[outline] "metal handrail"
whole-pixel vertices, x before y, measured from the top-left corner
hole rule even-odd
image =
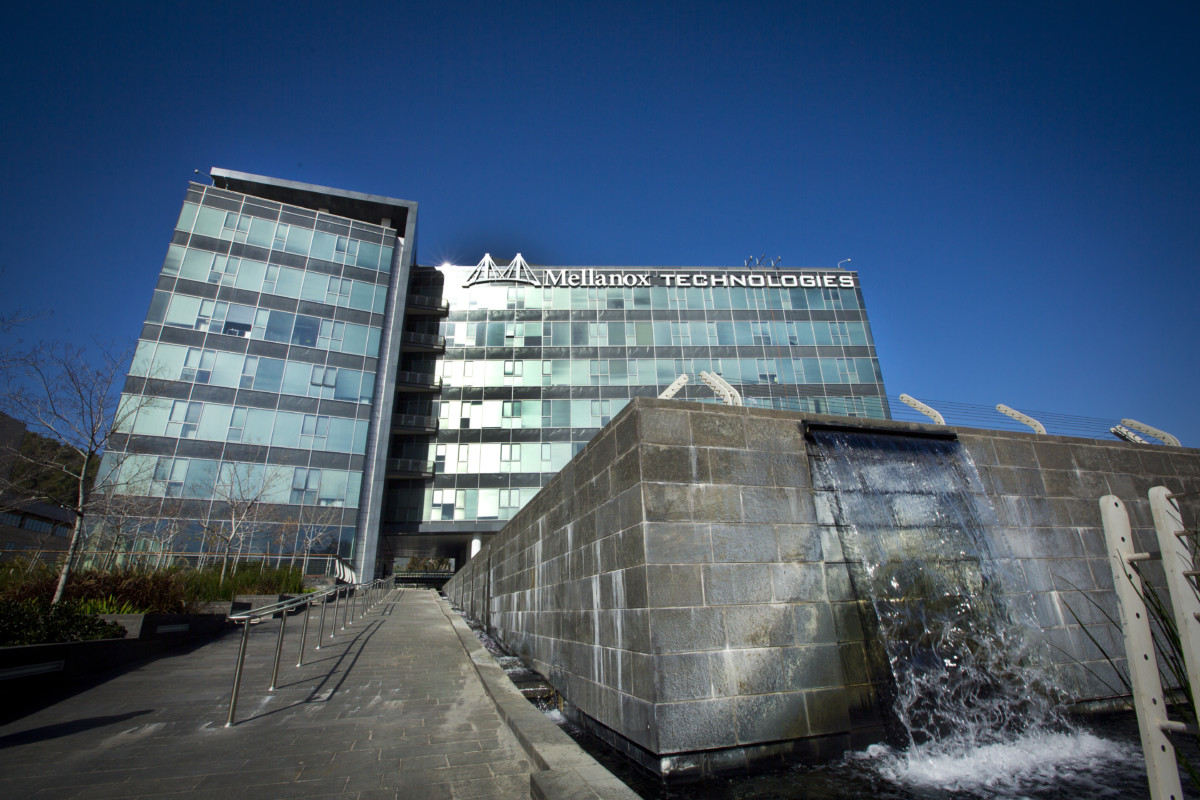
[[[358,618],[364,617],[368,610],[387,596],[393,587],[391,577],[378,579],[369,583],[346,584],[256,608],[244,613],[231,615],[227,619],[243,626],[228,713],[225,727],[233,727],[252,622],[280,614],[281,622],[277,638],[272,674],[268,691],[276,691],[288,612],[304,608],[304,624],[296,667],[301,667],[306,646],[308,622],[312,603],[321,600],[321,618],[316,649],[320,650],[325,624],[325,612],[330,594],[334,597],[334,627],[329,638],[336,637],[338,605],[344,590],[346,598],[341,629],[352,626],[351,614],[357,600],[359,607]]]

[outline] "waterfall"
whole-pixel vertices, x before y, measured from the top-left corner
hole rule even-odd
[[[836,526],[857,596],[868,602],[877,620],[879,642],[886,654],[894,690],[892,710],[908,736],[908,759],[951,756],[1021,736],[1060,732],[1067,728],[1057,701],[1059,694],[1041,662],[1041,632],[1034,619],[1031,596],[1021,570],[995,532],[996,519],[971,458],[956,440],[851,432],[814,430],[813,482],[822,523]]]

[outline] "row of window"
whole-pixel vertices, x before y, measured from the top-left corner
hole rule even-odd
[[[393,247],[374,243],[347,236],[337,235],[264,219],[248,214],[222,210],[185,201],[176,226],[177,230],[228,241],[238,242],[342,264],[347,264],[386,273],[391,271]]]
[[[359,454],[365,453],[369,421],[321,415],[234,406],[216,403],[160,398],[135,398],[126,396],[122,399],[127,411],[118,413],[118,430],[136,434],[177,438],[268,445],[275,447]],[[134,414],[128,414],[129,404],[142,402]]]
[[[370,283],[328,275],[324,273],[268,264],[248,259],[226,256],[203,250],[171,245],[162,269],[164,274],[202,282],[214,283],[254,292],[260,292],[383,314],[386,306],[387,285]]]
[[[0,525],[27,530],[37,533],[52,533],[56,535],[65,536],[70,534],[71,526],[27,515],[23,515],[19,513],[0,511]]]
[[[859,308],[857,290],[852,288],[683,288],[674,286],[578,288],[517,286],[498,284],[479,284],[466,288],[461,286],[467,274],[459,271],[446,271],[444,295],[455,310],[478,309],[596,309],[787,310],[835,310]]]
[[[446,322],[443,331],[448,347],[492,346],[525,347],[548,346],[560,347],[635,346],[865,346],[870,344],[865,323],[853,321],[717,321],[495,322]]]
[[[519,472],[526,473],[552,473],[560,471],[584,443],[562,442],[527,442],[523,443],[496,443],[438,444],[434,446],[436,474],[466,474],[477,473],[486,474]]]
[[[375,373],[343,368],[319,365],[141,340],[138,344],[130,371],[133,375],[219,386],[363,403],[370,402],[374,391]]]
[[[121,494],[190,499],[213,499],[227,502],[332,506],[356,508],[359,503],[362,473],[357,471],[322,469],[146,455],[120,456],[109,454],[101,468],[101,475],[112,475],[111,481]]]
[[[522,505],[539,490],[535,487],[520,489],[445,489],[431,490],[426,496],[426,519],[433,521],[490,519],[510,519]]]
[[[186,295],[155,291],[146,322],[234,336],[374,357],[378,355],[380,336],[379,328],[271,309],[258,308]]]
[[[714,372],[735,386],[761,384],[850,384],[880,382],[876,359],[864,358],[668,359],[583,359],[443,361],[442,376],[446,384],[452,386],[564,386],[569,385],[668,386],[681,374],[688,374],[695,381],[700,371]]]

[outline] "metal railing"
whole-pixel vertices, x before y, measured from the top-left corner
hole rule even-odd
[[[433,476],[435,468],[435,461],[408,459],[400,459],[390,458],[386,460],[386,468],[389,473],[394,473],[421,476]]]
[[[401,340],[402,345],[406,345],[432,349],[445,349],[445,337],[437,335],[406,331],[402,333]]]
[[[426,295],[414,294],[407,294],[405,300],[406,307],[416,310],[432,310],[437,312],[448,311],[449,307],[449,302],[439,297]]]
[[[405,429],[416,430],[424,432],[437,432],[439,425],[439,418],[434,416],[409,414],[393,414],[392,419],[392,425],[393,429]]]
[[[297,667],[303,667],[307,641],[307,634],[312,604],[321,601],[321,612],[316,650],[320,650],[324,636],[326,612],[331,594],[333,598],[333,627],[329,636],[334,639],[338,630],[337,617],[343,592],[346,599],[343,605],[341,631],[354,624],[352,617],[361,618],[392,591],[393,582],[390,577],[376,580],[370,583],[337,586],[300,597],[260,607],[241,614],[230,615],[229,620],[243,625],[225,728],[235,725],[237,705],[252,623],[280,614],[280,624],[277,636],[272,674],[268,691],[276,691],[288,613],[302,609],[304,615]]]
[[[396,382],[398,386],[413,387],[432,390],[439,389],[442,383],[441,378],[428,373],[408,371],[398,371],[396,374]]]

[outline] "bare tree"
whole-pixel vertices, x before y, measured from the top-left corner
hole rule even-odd
[[[154,553],[153,570],[157,571],[163,567],[164,563],[176,549],[189,531],[190,520],[186,519],[182,509],[182,502],[176,499],[166,501],[159,513],[145,515],[146,523],[138,530],[138,541],[147,547],[149,552]]]
[[[307,574],[309,556],[314,551],[336,541],[343,509],[337,506],[317,506],[304,509],[297,525],[297,541],[303,553],[302,572]]]
[[[88,522],[120,491],[121,459],[108,459],[101,474],[101,461],[113,434],[130,430],[133,417],[150,397],[144,395],[130,396],[122,403],[120,393],[129,360],[129,353],[117,354],[102,348],[95,354],[69,344],[53,342],[13,355],[0,365],[0,404],[8,414],[25,423],[32,434],[15,452],[7,453],[15,462],[11,475],[0,487],[1,493],[20,502],[43,502],[59,506],[74,516],[72,532],[52,603],[60,602]]]
[[[213,495],[213,513],[204,525],[206,537],[217,546],[222,560],[222,566],[219,585],[223,583],[227,570],[230,553],[236,545],[240,552],[256,533],[272,521],[272,497],[286,480],[280,469],[265,465],[234,462],[220,465]]]

